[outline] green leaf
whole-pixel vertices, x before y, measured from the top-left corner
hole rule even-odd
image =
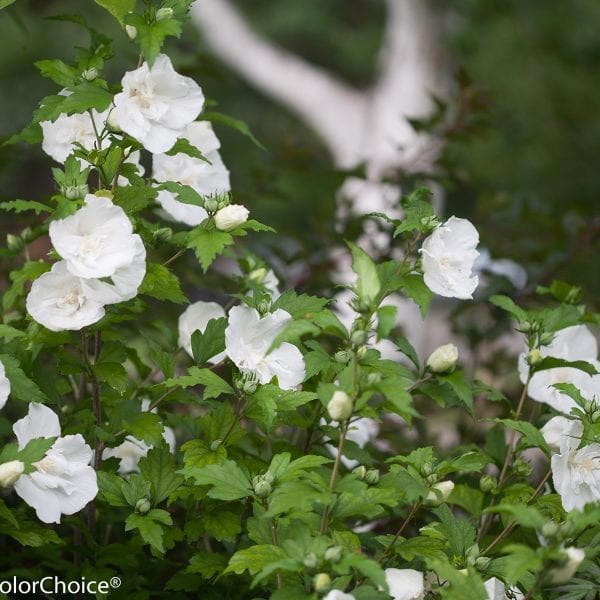
[[[404,216],[401,222],[397,226],[393,235],[395,237],[404,232],[411,231],[426,232],[431,229],[431,218],[433,215],[433,209],[429,200],[431,193],[429,189],[422,187],[413,191],[408,198],[403,199],[402,204],[404,211]]]
[[[478,489],[472,488],[464,484],[456,484],[447,500],[447,503],[459,506],[475,517],[480,517],[482,513],[484,500],[484,494]]]
[[[209,579],[214,576],[223,572],[227,565],[227,557],[222,554],[220,554],[213,552],[198,552],[190,560],[185,572],[201,574],[205,579]]]
[[[327,304],[329,301],[328,299],[302,294],[298,295],[294,290],[287,290],[272,304],[271,311],[273,312],[277,309],[283,309],[291,315],[293,319],[310,318],[316,313],[320,312]]]
[[[547,521],[547,518],[540,513],[536,508],[519,503],[520,504],[502,504],[495,506],[491,506],[482,511],[485,513],[499,513],[508,515],[523,527],[540,530]]]
[[[102,499],[112,506],[119,507],[123,507],[129,505],[123,493],[124,479],[114,473],[109,473],[101,471],[97,471],[97,481],[99,490],[99,494]]]
[[[25,337],[25,333],[9,325],[4,324],[0,324],[0,337],[8,342],[18,338]]]
[[[407,381],[400,378],[385,378],[376,386],[380,393],[383,394],[390,405],[390,410],[405,419],[409,425],[412,423],[412,416],[419,416],[412,406],[412,394],[406,390]]]
[[[202,522],[207,533],[218,541],[233,541],[237,535],[241,532],[241,514],[227,510],[219,510],[212,512],[205,512],[202,517]]]
[[[148,263],[145,276],[138,293],[148,295],[159,300],[165,300],[177,303],[187,302],[187,299],[181,288],[178,277],[168,269],[162,265],[154,263]]]
[[[35,201],[18,199],[16,200],[8,201],[0,203],[0,209],[7,211],[12,211],[18,213],[29,211],[34,211],[37,216],[42,212],[46,212],[50,213],[54,211],[52,208],[42,203]]]
[[[136,438],[142,440],[150,445],[160,445],[162,440],[163,428],[159,415],[151,412],[143,412],[137,414],[129,421],[124,425],[125,429]]]
[[[19,450],[17,444],[8,444],[4,446],[0,455],[0,463],[16,460],[23,462],[25,466],[24,473],[29,473],[35,470],[32,464],[43,459],[46,453],[52,446],[56,440],[56,437],[50,437],[46,438],[36,438],[29,441],[23,449]]]
[[[5,292],[3,298],[3,306],[5,310],[12,308],[18,298],[24,295],[25,287],[28,282],[36,278],[50,269],[50,265],[44,261],[40,260],[25,263],[21,268],[10,273],[10,278],[13,283],[10,289]]]
[[[172,521],[169,514],[165,511],[158,509],[153,509],[144,515],[133,513],[128,516],[125,522],[125,531],[129,531],[137,529],[143,541],[151,546],[161,553],[165,552],[163,544],[163,540],[165,532],[163,525],[171,525]]]
[[[211,464],[220,464],[226,459],[227,455],[226,448],[221,444],[214,450],[203,440],[194,439],[183,444],[181,448],[184,453],[183,459],[185,467],[202,467]]]
[[[230,559],[227,567],[223,574],[234,573],[239,575],[247,571],[253,576],[270,564],[279,560],[286,558],[284,550],[280,547],[269,544],[261,544],[237,551]]]
[[[404,293],[416,303],[420,310],[422,316],[425,317],[427,313],[433,294],[425,284],[422,275],[414,274],[401,276],[399,279],[400,286]]]
[[[129,381],[127,373],[123,365],[115,362],[100,362],[92,366],[92,369],[99,381],[104,382],[114,389],[122,393],[126,390]]]
[[[175,460],[170,451],[164,448],[153,448],[148,452],[147,456],[141,459],[138,464],[140,472],[143,476],[150,484],[150,489],[154,503],[158,504],[169,497],[183,482],[183,478],[175,472]]]
[[[357,296],[360,302],[366,306],[372,306],[375,302],[381,289],[381,283],[375,263],[362,249],[350,242],[347,242],[352,254],[353,261],[352,264],[352,269],[357,276],[357,280],[353,285],[353,289]]]
[[[377,311],[377,341],[387,337],[396,324],[396,320],[397,306],[382,306]]]
[[[197,227],[188,233],[187,243],[187,247],[193,249],[205,273],[217,256],[222,253],[227,246],[233,244],[234,239],[230,233],[218,230],[213,230],[209,231],[201,227]]]
[[[175,196],[177,201],[186,204],[203,207],[205,202],[204,197],[199,194],[195,189],[190,186],[175,182],[166,181],[160,184],[157,189],[160,190],[166,190],[170,192]]]
[[[236,130],[243,135],[247,137],[257,146],[263,150],[267,150],[252,133],[246,123],[227,115],[217,112],[202,112],[202,120],[206,120],[215,123],[221,123]]]
[[[438,381],[446,383],[452,388],[456,395],[466,408],[470,414],[473,414],[473,397],[470,385],[465,376],[464,372],[457,370],[449,374],[436,376]]]
[[[507,427],[516,431],[522,434],[522,438],[519,440],[519,444],[524,448],[531,447],[537,447],[544,451],[549,457],[550,453],[550,449],[542,434],[535,426],[528,422],[524,421],[517,421],[509,419],[494,419],[494,422],[501,423]]]
[[[123,27],[124,24],[123,19],[125,15],[135,10],[136,0],[95,0],[96,3],[104,8],[116,18]]]
[[[34,112],[34,118],[36,122],[47,120],[53,121],[62,113],[69,115],[77,113],[83,113],[91,109],[95,109],[99,112],[106,110],[113,100],[113,95],[106,89],[94,83],[84,82],[68,88],[71,94],[67,96],[48,96],[42,99],[40,107]]]
[[[223,379],[208,369],[202,369],[198,367],[191,367],[186,375],[164,381],[162,385],[169,387],[179,386],[185,388],[197,385],[205,385],[204,396],[205,399],[216,398],[223,394],[234,394],[233,388]]]
[[[140,46],[142,53],[148,64],[151,68],[159,53],[166,37],[171,36],[180,37],[182,29],[182,23],[180,20],[173,18],[148,23],[144,17],[131,13],[124,15],[123,20],[126,24],[135,26],[137,30],[137,34],[135,40]]]
[[[191,468],[187,468],[180,472],[187,476],[191,477],[200,485],[208,485],[212,486],[208,493],[208,496],[219,500],[235,500],[247,497],[253,493],[248,476],[240,469],[234,461],[226,460],[219,464],[208,465],[200,468],[195,467]]]
[[[27,402],[33,402],[44,403],[48,401],[47,397],[33,380],[28,377],[20,367],[19,361],[11,356],[4,354],[0,354],[0,359],[4,365],[7,379],[9,379],[11,388],[10,393],[10,397]]]
[[[515,304],[513,300],[506,296],[498,295],[494,295],[489,298],[490,302],[507,312],[514,316],[519,323],[524,322],[528,320],[528,315],[525,311]]]
[[[41,60],[33,63],[43,76],[48,78],[63,87],[69,87],[75,85],[78,81],[80,77],[78,70],[58,59],[51,59],[47,60]]]
[[[193,145],[185,138],[179,138],[175,143],[171,149],[165,153],[169,156],[174,156],[180,153],[203,161],[209,164],[212,164],[201,152],[197,147]]]
[[[583,360],[569,361],[559,358],[549,356],[544,358],[538,363],[536,363],[533,369],[534,373],[544,370],[556,368],[574,368],[585,372],[591,376],[598,374],[597,369],[591,364]]]
[[[357,571],[363,576],[371,580],[375,586],[379,587],[385,590],[389,589],[385,577],[385,573],[381,566],[375,561],[362,554],[348,554],[342,558],[342,560],[333,566],[333,570],[337,573],[342,574],[349,574],[352,569]]]
[[[7,7],[15,2],[17,0],[0,0],[0,10]]]
[[[460,519],[456,518],[448,506],[444,504],[433,511],[440,520],[441,524],[439,527],[445,534],[450,551],[455,556],[463,556],[466,550],[475,543],[476,530],[466,519]]]
[[[225,350],[225,330],[229,322],[225,316],[217,319],[211,319],[207,324],[203,334],[199,329],[193,333],[191,339],[192,350],[195,362],[200,365],[204,364],[211,358],[219,354]]]

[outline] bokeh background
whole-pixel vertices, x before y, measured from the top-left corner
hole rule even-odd
[[[439,21],[439,45],[444,51],[452,88],[440,113],[465,108],[460,124],[447,134],[436,174],[446,194],[444,214],[471,218],[493,256],[513,259],[526,267],[530,283],[524,295],[555,277],[581,285],[587,305],[594,306],[600,287],[597,264],[600,184],[600,95],[597,88],[600,69],[600,4],[594,0],[515,0],[499,4],[491,0],[440,0],[432,3]],[[230,168],[237,200],[249,206],[255,216],[277,228],[279,236],[263,237],[257,251],[295,263],[309,263],[306,280],[294,281],[294,285],[326,286],[329,258],[328,249],[340,243],[342,234],[335,229],[335,194],[346,174],[337,170],[325,145],[299,118],[250,85],[213,53],[191,22],[180,40],[169,40],[168,50],[179,70],[199,80],[207,97],[219,102],[216,109],[245,121],[267,150],[263,151],[231,129],[217,125],[225,162]],[[94,27],[116,37],[116,56],[107,66],[109,79],[117,83],[123,72],[136,64],[136,49],[109,14],[90,0],[19,0],[0,14],[0,141],[4,141],[27,123],[40,97],[56,91],[53,83],[41,77],[31,63],[42,58],[72,59],[74,48],[87,42],[86,32],[70,23],[44,19],[53,15],[82,13]],[[359,89],[366,89],[374,79],[386,21],[386,8],[382,0],[235,0],[248,23],[265,38],[319,66]],[[0,147],[0,201],[18,198],[41,199],[52,192],[51,161],[39,148],[20,144]],[[2,231],[14,229],[12,213],[0,213]],[[436,127],[436,118],[420,126]],[[347,237],[355,233],[350,222]]]

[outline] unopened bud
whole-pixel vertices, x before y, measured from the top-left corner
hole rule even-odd
[[[373,485],[377,484],[379,482],[380,474],[380,473],[378,469],[370,469],[366,474],[364,479],[368,484]]]
[[[485,571],[489,566],[491,562],[491,558],[481,556],[476,559],[474,563],[475,568],[480,571]]]
[[[153,240],[160,242],[165,242],[169,240],[172,236],[173,232],[171,228],[165,227],[160,228],[153,233]]]
[[[563,564],[555,568],[550,571],[550,581],[554,584],[560,584],[565,583],[570,580],[583,560],[585,559],[585,554],[584,550],[574,547],[569,547],[564,550],[565,554]]]
[[[213,213],[217,211],[218,209],[218,203],[216,199],[214,198],[207,198],[204,203],[204,208],[209,212]]]
[[[233,204],[234,205],[229,205],[219,209],[214,218],[217,229],[224,231],[228,231],[234,229],[247,221],[250,212],[244,206]]]
[[[359,479],[364,480],[367,473],[367,468],[363,465],[361,465],[355,468],[352,471]]]
[[[271,304],[270,300],[266,299],[263,299],[258,302],[257,307],[258,312],[262,315],[265,315],[270,312]]]
[[[174,12],[172,8],[168,7],[161,7],[156,13],[156,21],[158,22],[162,21],[167,20],[173,17]]]
[[[443,481],[433,485],[424,501],[427,506],[438,506],[447,500],[454,488],[454,483],[451,481]]]
[[[210,443],[210,450],[214,452],[222,445],[222,441],[221,439],[217,439]]]
[[[446,344],[439,347],[431,353],[427,360],[426,365],[433,373],[444,373],[452,371],[455,368],[459,355],[457,347],[453,344]]]
[[[122,130],[117,121],[116,115],[116,111],[114,109],[109,112],[106,122],[106,125],[109,130],[115,133],[121,133]]]
[[[535,348],[531,350],[530,350],[527,355],[526,357],[526,361],[530,366],[534,366],[540,362],[542,362],[541,361],[543,357],[539,349]]]
[[[267,274],[267,269],[263,267],[255,269],[249,273],[249,279],[254,282],[261,284],[264,280]]]
[[[531,331],[532,327],[531,323],[528,321],[524,321],[519,323],[520,331],[524,333],[527,333]]]
[[[314,589],[318,592],[322,592],[328,590],[331,584],[330,576],[326,573],[319,573],[313,577],[313,585]]]
[[[242,388],[243,392],[248,394],[252,394],[256,391],[258,386],[258,382],[253,379],[249,379],[243,382]]]
[[[349,362],[351,358],[351,353],[346,350],[340,350],[335,353],[334,358],[335,361],[341,364],[345,364]]]
[[[358,347],[364,345],[367,340],[367,332],[363,330],[357,330],[352,333],[351,338],[351,342],[354,347]]]
[[[134,40],[137,36],[137,29],[135,26],[129,25],[125,25],[125,30],[128,36],[131,40]]]
[[[365,357],[365,356],[367,352],[367,346],[363,346],[365,345],[358,347],[356,351],[356,356],[359,360]]]
[[[553,521],[547,521],[543,526],[541,530],[541,534],[546,538],[551,538],[555,536],[559,533],[560,529],[559,525]]]
[[[262,497],[267,497],[271,493],[272,489],[271,484],[263,478],[260,478],[254,485],[254,492],[257,496]]]
[[[436,473],[432,473],[426,477],[425,478],[425,483],[429,485],[431,485],[435,484],[438,480],[439,477],[438,476]]]
[[[493,492],[497,489],[498,483],[497,479],[492,475],[486,474],[481,477],[479,482],[479,486],[481,491],[485,493],[489,492]]]
[[[431,475],[434,471],[433,463],[427,462],[422,465],[421,470],[422,475],[425,476]]]
[[[335,421],[345,421],[351,417],[353,410],[353,402],[346,392],[338,390],[333,393],[332,397],[327,406],[328,415]]]
[[[218,208],[219,210],[229,205],[230,203],[230,198],[229,194],[225,194],[218,197]]]
[[[550,344],[553,340],[554,338],[554,334],[550,332],[545,332],[540,335],[539,340],[541,345],[546,345]]]
[[[600,421],[600,410],[595,410],[590,416],[590,420],[594,423]]]
[[[274,484],[273,483],[275,479],[274,475],[269,471],[268,471],[261,477],[270,484]]]
[[[367,375],[367,383],[370,385],[376,385],[381,381],[382,377],[381,373],[376,372],[372,372]]]
[[[99,73],[98,69],[95,67],[91,67],[89,68],[84,70],[81,75],[83,79],[90,82],[94,80],[98,77]]]
[[[7,234],[6,239],[7,246],[10,251],[16,252],[20,251],[23,247],[23,242],[20,237],[13,234]]]
[[[336,563],[340,561],[342,556],[342,548],[339,546],[334,546],[327,549],[324,556],[326,560],[332,563]]]
[[[135,511],[140,514],[145,514],[149,512],[151,507],[151,505],[148,499],[146,498],[142,498],[137,501],[135,507]]]
[[[64,195],[67,199],[72,200],[83,198],[87,193],[87,185],[84,191],[83,186],[69,186],[64,189]]]
[[[305,557],[303,562],[305,567],[309,569],[313,569],[317,567],[318,563],[318,559],[316,555],[314,553],[310,553],[305,556]]]
[[[516,459],[513,464],[513,472],[518,475],[525,477],[529,476],[531,474],[532,470],[529,464],[525,461],[521,459]]]
[[[5,488],[11,488],[23,473],[24,471],[24,463],[18,460],[14,460],[1,464],[0,465],[0,487]]]

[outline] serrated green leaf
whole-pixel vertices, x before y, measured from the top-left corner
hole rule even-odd
[[[156,188],[159,190],[166,190],[172,193],[178,202],[195,206],[204,207],[205,200],[195,189],[190,186],[176,182],[166,181],[168,182],[163,182]]]
[[[270,564],[279,560],[286,558],[284,550],[280,547],[268,544],[261,544],[237,551],[230,559],[227,567],[223,573],[234,573],[239,575],[247,571],[253,576]]]
[[[217,511],[205,512],[202,517],[202,522],[207,533],[218,541],[232,541],[242,531],[241,522],[241,514],[227,510],[219,510]]]
[[[311,318],[313,314],[321,311],[330,300],[304,294],[299,295],[293,290],[286,290],[273,304],[271,310],[274,311],[279,308],[284,310],[290,314],[293,319]]]
[[[452,388],[456,395],[466,408],[469,414],[473,414],[473,397],[470,385],[465,376],[464,372],[457,370],[449,374],[436,376],[439,381],[444,382]]]
[[[206,579],[210,579],[214,576],[223,572],[227,565],[227,559],[224,555],[212,552],[199,552],[190,559],[189,564],[186,568],[186,572],[193,573],[197,573],[201,575]]]
[[[536,363],[533,368],[533,372],[536,373],[545,370],[556,368],[574,368],[585,372],[591,376],[598,374],[597,369],[591,364],[583,360],[569,361],[559,358],[549,356],[543,358],[540,362]]]
[[[208,444],[202,440],[194,439],[183,444],[181,448],[184,453],[183,459],[185,467],[202,467],[211,464],[221,464],[227,457],[227,450],[222,444],[217,446],[216,450],[212,450]]]
[[[8,201],[0,203],[0,209],[7,211],[12,211],[18,213],[29,211],[34,211],[37,216],[42,212],[52,213],[53,209],[45,204],[35,201],[18,199],[16,200]]]
[[[123,27],[124,24],[123,17],[135,9],[136,0],[95,0],[96,3],[104,8],[116,18]]]
[[[396,320],[397,306],[382,306],[377,311],[377,341],[387,337],[396,324]]]
[[[128,516],[125,522],[125,531],[137,530],[143,541],[151,546],[161,553],[165,552],[163,541],[165,531],[162,524],[168,525],[162,517],[158,519],[158,512],[151,511],[144,515],[133,513]],[[162,513],[166,511],[159,511]]]
[[[20,367],[19,361],[13,357],[5,354],[0,354],[0,359],[4,365],[6,376],[10,382],[10,397],[27,402],[33,402],[44,403],[48,401],[47,397],[33,380],[28,377]]]
[[[143,412],[137,414],[129,421],[124,425],[125,429],[136,438],[142,440],[150,445],[160,445],[162,439],[163,427],[159,415],[151,412]]]
[[[402,203],[404,211],[403,219],[398,224],[393,235],[395,237],[404,232],[411,231],[426,232],[431,229],[430,220],[434,213],[429,199],[431,196],[431,192],[428,188],[421,187],[413,191],[408,198],[403,199]]]
[[[519,442],[524,448],[531,447],[536,447],[541,449],[548,455],[550,455],[550,449],[542,434],[535,426],[528,422],[524,421],[518,421],[510,419],[494,419],[494,422],[501,423],[507,427],[522,434],[522,437]]]
[[[167,300],[176,303],[180,303],[187,302],[187,299],[181,288],[178,277],[168,269],[162,265],[154,263],[148,263],[145,276],[138,293],[148,295],[159,300]]]
[[[518,322],[524,322],[528,320],[528,316],[526,312],[514,303],[512,299],[506,296],[498,295],[494,295],[489,298],[489,300],[491,303],[501,308],[515,317]]]
[[[445,534],[450,551],[455,556],[463,556],[466,550],[475,543],[476,531],[472,524],[465,519],[460,519],[455,516],[447,505],[443,504],[433,511],[440,520],[440,525],[438,526]]]
[[[25,285],[50,269],[50,265],[44,261],[40,260],[25,263],[21,268],[10,273],[10,278],[13,283],[11,287],[4,293],[2,302],[5,310],[12,308],[18,298],[24,295]]]
[[[43,76],[48,78],[63,87],[69,87],[75,85],[78,81],[80,77],[78,70],[58,59],[49,59],[35,62],[34,64]]]
[[[425,284],[422,275],[412,274],[408,274],[399,278],[399,284],[404,293],[416,303],[420,310],[422,316],[425,317],[427,313],[433,294]]]
[[[192,477],[198,485],[208,485],[212,486],[208,493],[208,496],[219,500],[236,500],[250,496],[253,494],[249,478],[234,461],[226,460],[219,464],[208,465],[198,468],[199,467],[186,468],[180,471],[183,474],[188,477]]]
[[[409,425],[412,423],[412,416],[419,416],[412,406],[412,394],[406,390],[406,380],[398,378],[386,378],[376,385],[379,392],[384,395],[389,404],[389,409],[393,412],[399,415],[406,420]]]
[[[98,380],[105,383],[122,394],[127,389],[128,381],[128,376],[123,364],[112,362],[100,362],[92,366],[92,369]]]
[[[205,331],[196,330],[192,335],[191,339],[192,351],[195,362],[199,365],[205,364],[210,359],[216,356],[225,350],[225,330],[228,324],[228,320],[225,316],[220,318],[209,320],[205,327]]]
[[[257,146],[263,150],[267,150],[252,133],[246,123],[227,115],[217,112],[202,112],[202,119],[215,123],[221,123],[240,132],[243,135],[247,137]]]
[[[353,285],[353,289],[359,299],[359,301],[367,306],[373,305],[377,298],[381,289],[381,284],[378,272],[375,264],[371,258],[360,248],[351,242],[347,242],[352,254],[353,261],[352,264],[352,269],[357,276],[357,280]]]
[[[149,451],[146,457],[140,459],[138,464],[141,474],[149,483],[154,504],[158,504],[169,497],[183,482],[183,478],[175,472],[176,465],[174,457],[166,448],[154,448]]]
[[[123,493],[124,479],[114,473],[109,473],[101,471],[97,471],[97,480],[99,491],[99,496],[105,501],[112,506],[119,507],[127,506],[128,504]]]
[[[353,568],[362,575],[372,581],[374,585],[385,590],[389,589],[388,588],[383,568],[376,561],[369,558],[363,554],[350,554],[343,557],[342,560],[333,566],[333,570],[337,573],[342,574],[349,574]]]
[[[162,385],[169,387],[179,386],[185,388],[197,385],[205,385],[204,396],[205,399],[216,398],[223,394],[233,394],[234,390],[226,381],[208,369],[202,369],[198,367],[191,367],[186,375],[175,378],[165,380]]]
[[[173,18],[148,23],[145,18],[136,14],[131,13],[124,15],[123,19],[126,24],[135,26],[137,31],[135,40],[140,46],[143,56],[151,68],[159,53],[166,37],[171,36],[180,37],[182,29],[182,23],[180,20]]]
[[[25,333],[9,325],[4,324],[0,324],[0,337],[8,342],[21,337],[25,337]]]
[[[187,243],[187,247],[193,249],[205,273],[217,256],[222,253],[227,246],[233,244],[234,240],[233,236],[228,232],[217,230],[213,230],[209,231],[198,226],[188,234]]]
[[[209,164],[212,164],[201,152],[197,147],[193,145],[185,138],[178,138],[173,146],[166,154],[169,156],[174,156],[180,153],[200,160]]]

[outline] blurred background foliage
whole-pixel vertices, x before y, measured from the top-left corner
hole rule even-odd
[[[600,59],[600,4],[595,0],[514,0],[499,4],[491,0],[437,0],[446,33],[445,45],[454,63],[457,84],[453,102],[468,100],[466,117],[450,136],[440,163],[440,177],[447,194],[446,213],[470,218],[480,230],[482,240],[495,256],[515,259],[527,268],[532,282],[548,284],[553,277],[582,285],[585,300],[592,307],[600,289],[597,265],[600,183],[600,94],[596,93]],[[325,286],[328,263],[327,249],[342,241],[334,227],[335,193],[345,175],[336,171],[321,141],[293,116],[251,88],[207,51],[192,24],[181,39],[169,42],[168,50],[179,70],[199,80],[208,98],[218,101],[217,109],[245,121],[268,150],[264,152],[234,131],[217,125],[224,159],[231,171],[236,200],[249,206],[255,217],[276,227],[280,236],[261,236],[256,252],[290,263],[310,263],[292,283],[301,288],[310,274],[311,288]],[[53,14],[80,13],[93,25],[116,39],[116,58],[107,65],[109,79],[117,83],[123,71],[136,66],[136,47],[120,32],[117,23],[91,0],[19,0],[0,15],[0,137],[3,141],[26,124],[40,97],[54,91],[54,85],[40,76],[32,64],[36,59],[56,57],[71,61],[74,47],[87,42],[85,31],[70,23],[42,19]],[[366,87],[374,76],[386,16],[383,3],[378,0],[240,0],[236,3],[256,29],[282,46],[334,72],[357,87]],[[40,198],[52,191],[49,160],[38,147],[20,145],[0,147],[0,199]],[[3,231],[12,229],[14,215],[0,215]]]

